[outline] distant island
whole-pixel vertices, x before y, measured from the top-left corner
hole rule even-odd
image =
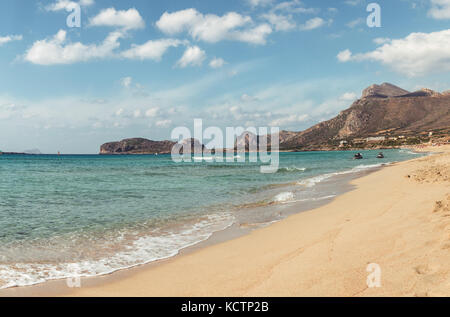
[[[4,152],[0,150],[0,155],[4,154],[7,155],[41,155],[42,153],[37,149],[31,149],[33,150],[28,150],[21,152]]]
[[[101,145],[100,154],[104,155],[105,154],[170,154],[174,146],[179,146],[179,152],[182,153],[182,148],[183,144],[190,144],[191,148],[191,153],[194,153],[196,148],[200,148],[205,149],[205,146],[199,143],[199,141],[192,138],[190,139],[184,140],[180,143],[171,141],[156,141],[150,140],[143,138],[130,138],[132,139],[127,139],[117,142],[112,142]]]
[[[332,119],[317,124],[306,130],[298,132],[284,131],[279,132],[279,147],[281,151],[303,151],[393,148],[408,145],[414,145],[433,141],[446,142],[450,141],[450,90],[441,93],[425,88],[414,92],[410,92],[389,83],[384,83],[380,85],[375,84],[363,90],[361,98],[357,100],[348,108]],[[171,141],[154,141],[141,138],[132,138],[120,141],[103,144],[99,154],[164,154],[171,153],[171,148],[178,143]],[[235,147],[242,146],[248,149],[250,144],[255,143],[259,145],[259,137],[246,131],[244,134],[236,138]],[[271,134],[268,143],[270,147],[270,138],[277,137]],[[190,142],[198,142],[192,138]]]

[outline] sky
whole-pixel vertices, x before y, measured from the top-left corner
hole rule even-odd
[[[333,117],[351,105],[361,94],[362,89],[375,83],[389,82],[411,91],[425,87],[440,91],[450,90],[450,0],[379,0],[381,27],[369,27],[367,6],[374,1],[356,0],[194,0],[151,0],[50,0],[46,1],[2,0],[0,4],[0,150],[19,152],[36,148],[45,153],[97,154],[102,143],[134,137],[142,137],[154,140],[170,139],[174,127],[185,126],[192,129],[194,118],[202,118],[204,127],[270,127],[298,131]],[[79,7],[80,27],[74,27],[74,18]]]

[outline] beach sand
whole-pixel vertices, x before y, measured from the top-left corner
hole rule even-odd
[[[93,278],[95,283],[83,280],[82,288],[69,289],[60,285],[60,295],[69,296],[450,296],[450,146],[421,149],[425,151],[438,151],[443,153],[395,164],[353,181],[356,189],[339,196],[329,204],[313,210],[293,215],[281,221],[238,238],[193,251],[155,265],[148,265],[109,276]],[[0,295],[49,295],[48,284],[43,286],[1,291]],[[373,262],[380,268],[380,287],[369,288],[366,281],[369,274],[366,267]]]

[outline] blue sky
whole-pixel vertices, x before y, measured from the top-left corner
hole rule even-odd
[[[37,148],[46,153],[97,153],[102,143],[130,137],[143,137],[156,140],[169,139],[171,130],[178,126],[192,127],[194,118],[202,118],[205,126],[278,126],[283,129],[300,131],[318,122],[332,117],[349,106],[360,94],[362,89],[373,83],[391,82],[409,90],[426,87],[441,91],[450,89],[450,0],[380,0],[382,27],[370,29],[366,23],[368,1],[360,0],[289,0],[165,1],[129,0],[53,0],[49,1],[3,0],[0,5],[0,149],[4,151],[20,151]],[[67,27],[66,19],[77,2],[81,7],[81,28]]]

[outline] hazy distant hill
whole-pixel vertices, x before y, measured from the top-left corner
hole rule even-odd
[[[32,149],[30,150],[25,150],[24,152],[25,154],[34,155],[38,155],[42,154],[40,150],[38,149]]]

